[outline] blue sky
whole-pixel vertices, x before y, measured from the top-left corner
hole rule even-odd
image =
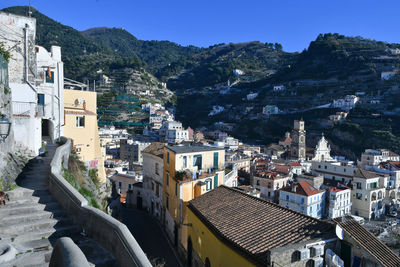
[[[245,1],[227,0],[81,0],[31,0],[31,4],[41,12],[55,20],[80,30],[103,26],[124,28],[138,38],[144,40],[169,40],[184,45],[193,45],[207,47],[215,43],[243,42],[257,40],[263,42],[278,42],[282,44],[285,51],[300,51],[307,47],[310,41],[314,40],[319,33],[335,32],[346,35],[364,37],[383,41],[400,43],[400,21],[397,16],[400,9],[400,1],[354,0],[343,1],[339,0],[279,0],[275,1],[265,0],[249,0]],[[27,5],[30,0],[0,0],[0,8],[17,5]]]

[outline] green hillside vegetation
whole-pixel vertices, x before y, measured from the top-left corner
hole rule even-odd
[[[125,30],[120,28],[108,28],[105,27],[101,28],[94,28],[81,32],[84,36],[94,41],[102,46],[116,53],[122,57],[136,57],[141,59],[145,64],[146,69],[154,74],[159,69],[171,63],[186,57],[188,57],[201,50],[194,46],[189,46],[185,47],[169,41],[147,41],[139,40],[131,34]]]
[[[243,80],[257,80],[269,75],[269,71],[279,69],[293,61],[295,54],[286,53],[282,51],[282,46],[278,44],[273,45],[266,43],[255,42],[232,44],[221,44],[207,48],[189,58],[175,62],[170,65],[163,68],[156,74],[160,79],[165,80],[172,76],[176,76],[168,80],[168,87],[174,90],[207,86],[212,86],[217,83],[225,82],[231,79],[235,79],[233,72],[234,69],[239,69],[245,72]]]

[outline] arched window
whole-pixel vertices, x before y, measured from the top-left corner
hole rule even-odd
[[[190,267],[192,266],[192,241],[190,236],[188,237],[187,246],[188,251],[187,256],[187,266]]]
[[[296,251],[292,253],[291,263],[296,262],[300,260],[300,252],[296,250]]]
[[[205,263],[205,267],[211,267],[211,265],[210,261],[208,257],[206,257]]]
[[[382,195],[382,191],[379,191],[378,194],[378,199],[382,199],[383,193]]]

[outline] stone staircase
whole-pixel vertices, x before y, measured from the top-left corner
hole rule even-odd
[[[78,245],[85,255],[91,266],[117,266],[116,261],[111,254],[94,241],[86,237],[81,234],[82,230],[78,225],[74,225],[65,212],[53,198],[48,190],[48,181],[50,173],[50,163],[55,152],[56,145],[47,145],[47,153],[45,157],[37,157],[31,160],[24,168],[22,172],[17,179],[17,183],[19,187],[9,192],[10,201],[4,206],[0,206],[0,245],[9,244],[19,252],[13,260],[0,264],[0,266],[48,266],[50,259],[53,247],[58,238],[65,236],[69,237]]]

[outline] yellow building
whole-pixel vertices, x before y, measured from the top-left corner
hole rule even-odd
[[[97,101],[96,92],[79,90],[64,89],[64,108],[65,118],[64,135],[67,137],[72,139],[73,145],[73,149],[89,169],[97,168],[98,172],[98,176],[101,183],[106,183],[106,178],[104,166],[104,162],[100,145],[97,121]]]
[[[288,266],[292,267],[309,266],[321,266],[326,248],[335,249],[337,240],[334,226],[329,223],[307,216],[262,199],[251,196],[239,190],[223,185],[189,202],[187,220],[185,226],[188,235],[186,241],[187,255],[186,266],[216,266],[220,267],[243,266]]]
[[[176,145],[174,146],[164,146],[164,206],[168,212],[166,215],[166,226],[167,232],[176,245],[180,243],[178,240],[186,241],[181,244],[186,250],[187,228],[181,226],[186,224],[187,216],[186,208],[189,201],[223,184],[224,180],[224,174],[225,152],[223,148],[207,146]]]

